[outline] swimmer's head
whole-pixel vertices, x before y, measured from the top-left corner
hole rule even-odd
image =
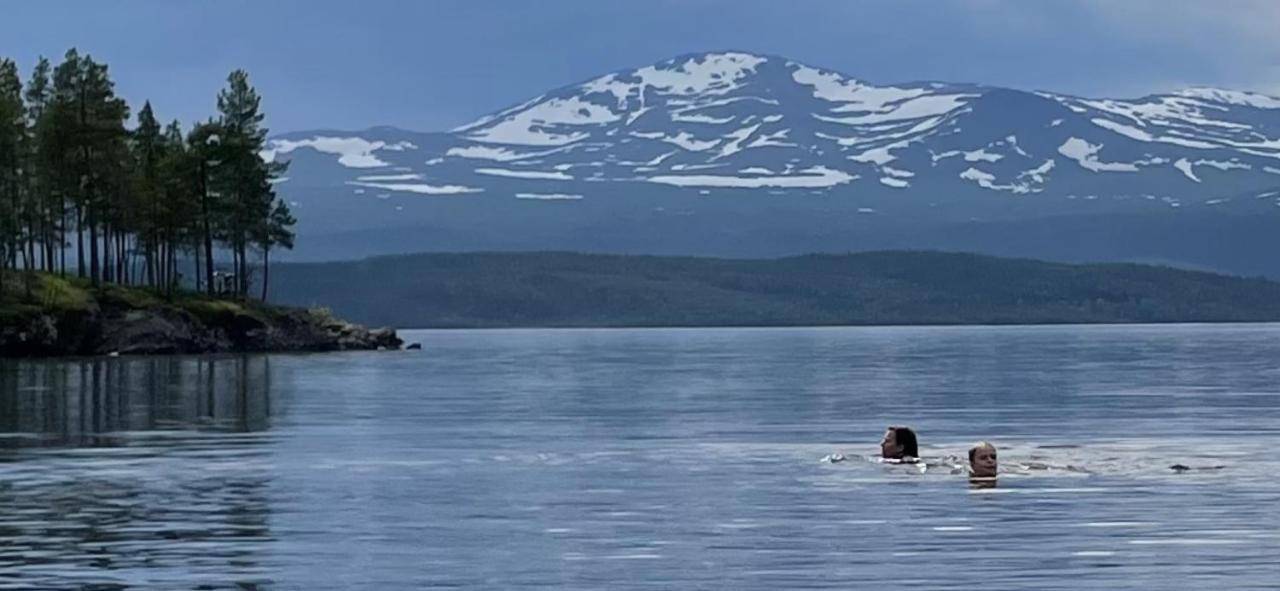
[[[979,442],[968,451],[968,455],[970,467],[970,475],[974,477],[985,478],[993,478],[997,476],[998,468],[998,461],[997,450],[991,443],[985,442]]]
[[[901,426],[889,426],[881,442],[882,452],[882,458],[901,459],[906,457],[919,458],[918,446],[916,434],[910,428]]]

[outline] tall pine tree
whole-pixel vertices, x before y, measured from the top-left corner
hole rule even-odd
[[[25,128],[25,118],[20,77],[16,63],[4,58],[0,63],[0,289],[4,289],[3,269],[17,267],[17,253],[22,250],[22,220],[25,215],[22,168]]]
[[[27,186],[32,210],[30,218],[30,232],[40,248],[40,267],[48,271],[55,270],[55,246],[60,250],[63,242],[62,231],[62,219],[65,213],[61,195],[50,190],[49,171],[45,170],[41,145],[41,126],[47,112],[52,94],[50,83],[50,61],[41,56],[32,72],[25,94],[27,113],[27,138],[29,147],[26,154]]]
[[[270,251],[277,246],[290,250],[294,247],[295,235],[291,228],[297,223],[289,207],[283,200],[277,199],[267,220],[260,227],[257,233],[257,241],[263,257],[262,301],[267,302],[270,271]]]
[[[220,180],[220,193],[224,194],[226,207],[222,220],[225,238],[232,253],[238,293],[241,297],[247,296],[249,282],[248,248],[253,244],[255,231],[269,223],[275,196],[271,181],[273,177],[283,172],[284,168],[278,164],[264,162],[260,155],[265,149],[267,130],[262,124],[264,116],[260,109],[261,99],[249,82],[247,72],[235,69],[228,77],[226,89],[220,92],[217,103],[224,134],[224,158]]]
[[[145,263],[146,283],[154,285],[158,276],[158,254],[160,247],[160,231],[162,222],[161,205],[164,195],[162,173],[165,145],[161,127],[154,115],[151,105],[148,100],[138,113],[138,125],[132,134],[132,147],[133,197],[131,204],[135,212],[134,221]]]

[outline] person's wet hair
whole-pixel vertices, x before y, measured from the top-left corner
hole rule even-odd
[[[993,444],[984,441],[976,444],[968,450],[968,455],[971,477],[990,478],[996,477],[998,470],[997,450]],[[989,452],[980,457],[979,454],[983,452]],[[977,462],[981,459],[981,465]]]
[[[902,457],[919,457],[918,444],[916,435],[913,430],[908,427],[900,426],[894,426],[889,428],[894,432],[895,443],[902,447]]]

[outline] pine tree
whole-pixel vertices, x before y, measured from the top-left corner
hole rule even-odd
[[[282,200],[277,199],[265,224],[261,225],[258,234],[258,244],[263,256],[263,262],[262,301],[266,303],[268,296],[270,261],[269,256],[271,249],[277,246],[290,250],[294,247],[295,235],[292,230],[297,221],[292,214],[288,205]]]
[[[150,285],[155,285],[159,274],[157,270],[161,216],[160,212],[163,189],[161,164],[164,158],[165,145],[161,127],[154,115],[151,105],[148,100],[139,112],[137,129],[132,132],[132,149],[133,197],[131,204],[135,214],[135,229],[138,233],[138,240],[144,254],[146,281]]]
[[[60,267],[66,271],[66,233],[75,228],[76,274],[82,278],[87,268],[84,260],[82,193],[84,185],[84,159],[81,150],[77,147],[80,112],[78,105],[79,94],[80,58],[75,49],[70,49],[63,60],[53,71],[51,88],[47,102],[36,126],[36,163],[42,191],[45,191],[51,205],[56,203],[60,229]]]
[[[209,120],[194,127],[188,136],[187,149],[190,159],[194,193],[197,205],[196,220],[197,257],[203,255],[205,288],[208,295],[215,295],[213,249],[215,234],[220,228],[223,196],[218,190],[216,175],[223,165],[224,147],[222,141],[224,130],[218,121]]]
[[[217,104],[224,133],[223,167],[220,176],[220,192],[224,195],[227,208],[222,218],[224,235],[233,256],[233,264],[237,281],[237,292],[242,298],[247,296],[249,284],[248,248],[256,228],[268,224],[275,196],[271,181],[274,176],[283,172],[283,167],[264,162],[260,155],[265,148],[267,131],[262,125],[264,117],[260,110],[261,99],[249,82],[247,72],[235,69],[228,77],[226,89],[219,93]]]
[[[90,233],[90,275],[93,282],[113,279],[112,261],[119,256],[115,244],[122,225],[127,226],[127,212],[122,201],[126,191],[127,179],[125,172],[127,154],[125,121],[128,117],[128,108],[124,101],[116,97],[105,65],[96,62],[88,56],[82,59],[80,93],[81,132],[80,143],[86,162],[83,198],[87,214],[85,221]],[[99,235],[103,241],[99,250]]]
[[[0,290],[4,285],[3,276],[5,268],[17,267],[17,255],[22,243],[22,226],[20,221],[24,216],[24,199],[21,157],[25,132],[25,115],[22,100],[21,82],[16,63],[4,58],[0,63]]]
[[[198,209],[195,161],[187,146],[180,124],[176,120],[165,128],[160,169],[162,198],[158,212],[158,220],[161,269],[159,285],[166,294],[171,293],[179,285],[178,257],[180,253],[189,252],[194,255],[199,250],[193,247],[198,233],[196,223],[199,219],[190,213]],[[198,272],[192,277],[199,278]]]
[[[27,133],[28,149],[26,153],[27,184],[32,212],[30,219],[30,230],[34,241],[40,244],[40,266],[48,272],[55,269],[55,246],[60,248],[63,242],[61,222],[64,212],[61,196],[50,190],[42,160],[40,130],[51,100],[52,90],[50,86],[50,61],[41,56],[33,70],[25,94],[27,113]]]
[[[38,145],[45,174],[41,176],[50,183],[49,190],[61,196],[68,216],[74,212],[74,225],[76,233],[77,276],[84,277],[87,267],[85,262],[84,229],[85,186],[87,182],[89,154],[80,140],[83,115],[81,105],[81,61],[78,53],[74,48],[67,51],[62,62],[54,69],[51,99],[40,127]],[[65,227],[71,225],[71,220],[64,220]]]

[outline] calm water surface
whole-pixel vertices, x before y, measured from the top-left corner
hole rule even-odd
[[[407,331],[425,351],[292,356],[152,358],[0,363],[0,589],[793,589],[889,586],[928,589],[1276,589],[1280,576],[1280,326],[1240,326],[639,330]],[[916,426],[926,456],[959,455],[977,438],[1000,445],[1004,473],[996,489],[976,489],[946,469],[885,466],[864,459],[890,422]],[[1217,469],[1173,474],[1171,463]],[[852,457],[838,464],[819,461],[835,451]]]

